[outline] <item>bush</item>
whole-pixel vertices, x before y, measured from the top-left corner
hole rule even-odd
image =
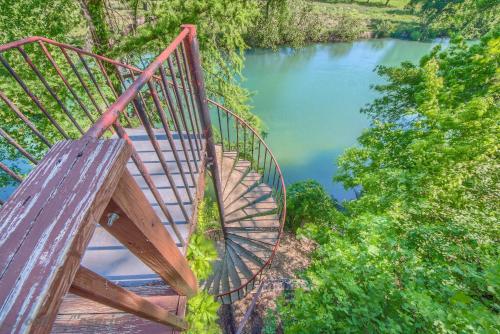
[[[368,31],[368,19],[356,10],[343,8],[335,8],[329,15],[328,22],[325,23],[327,40],[330,41],[352,41],[361,37]]]
[[[287,223],[285,226],[292,231],[296,232],[298,228],[303,227],[305,223],[319,224],[330,221],[336,212],[335,203],[331,197],[317,181],[312,180],[308,180],[295,183],[287,187],[287,215],[286,219]]]
[[[190,326],[186,334],[217,334],[222,333],[218,324],[218,316],[217,312],[221,304],[215,301],[214,297],[205,291],[201,291],[188,301],[188,312],[186,318]]]
[[[218,212],[216,207],[209,197],[205,197],[199,206],[198,213],[198,224],[196,230],[190,239],[187,252],[187,258],[191,268],[198,280],[205,280],[212,274],[213,268],[212,264],[217,258],[217,251],[213,242],[205,236],[205,232],[209,229],[221,226],[218,222]],[[218,318],[217,312],[220,306],[213,296],[204,291],[201,291],[196,295],[188,300],[188,310],[186,318],[189,324],[189,329],[186,334],[197,334],[201,333],[216,334],[221,332],[217,322]]]
[[[247,40],[253,46],[267,48],[276,48],[284,45],[294,47],[299,47],[310,41],[316,41],[320,39],[320,26],[317,18],[312,11],[312,6],[303,0],[284,0],[280,1],[268,1],[264,3],[261,9],[261,13],[253,29],[249,32]]]

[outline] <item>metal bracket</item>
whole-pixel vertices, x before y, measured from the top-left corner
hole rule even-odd
[[[116,213],[113,212],[108,214],[108,219],[107,224],[110,228],[116,220],[119,219],[120,216]]]

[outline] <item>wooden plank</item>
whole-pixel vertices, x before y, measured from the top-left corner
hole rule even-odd
[[[100,220],[100,225],[110,233],[146,264],[163,278],[176,291],[181,295],[192,296],[197,292],[197,281],[186,260],[181,254],[172,238],[163,225],[145,196],[131,175],[126,170],[120,181],[105,213]],[[118,214],[118,219],[111,224],[108,219],[111,214]]]
[[[81,258],[90,239],[98,219],[102,214],[114,191],[131,153],[131,147],[123,140],[103,140],[83,139],[78,141],[65,141],[55,146],[21,185],[0,212],[0,219],[3,223],[0,244],[1,263],[0,294],[1,307],[0,318],[0,332],[19,333],[45,333],[49,331],[54,320],[62,297],[68,290],[79,266]]]
[[[187,322],[181,318],[176,316],[167,310],[134,293],[127,290],[107,280],[101,276],[83,267],[80,267],[73,281],[70,292],[85,298],[87,298],[106,305],[165,325],[172,326],[178,329],[187,329]]]

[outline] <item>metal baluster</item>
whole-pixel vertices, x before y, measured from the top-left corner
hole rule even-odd
[[[73,71],[76,76],[81,84],[86,93],[99,114],[103,115],[103,112],[100,107],[95,100],[88,87],[84,81],[78,70],[69,55],[63,47],[59,47]]]
[[[45,45],[42,41],[38,42],[42,49],[46,57],[52,65],[65,85],[71,93],[77,102],[80,107],[81,108],[92,123],[95,121],[91,114],[76,92],[75,92],[73,88],[65,77],[49,51]]]
[[[180,59],[177,47],[174,52],[179,71],[179,73],[184,94],[184,96],[188,112],[189,117],[193,131],[195,134],[195,139],[197,144],[198,150],[198,155],[201,160],[200,149],[202,148],[202,144],[199,135],[201,132],[196,117],[193,124],[193,111],[196,116],[196,112],[191,108],[189,101],[187,89],[186,86],[186,82],[182,68],[180,64]]]
[[[185,246],[185,242],[181,234],[178,230],[177,226],[163,200],[155,184],[136,150],[134,145],[123,128],[117,120],[113,126],[116,132],[120,138],[125,139],[129,143],[133,150],[132,153],[132,158],[141,175],[144,179],[146,183],[151,191],[161,210],[167,219],[181,245],[181,246]]]
[[[0,136],[4,137],[9,144],[13,146],[23,155],[35,165],[39,162],[30,154],[20,145],[7,133],[1,128],[0,129]]]
[[[31,121],[27,118],[7,96],[1,91],[0,92],[0,97],[13,112],[29,127],[42,142],[50,148],[52,146],[48,139],[43,136],[42,134]]]
[[[143,124],[158,157],[167,178],[168,179],[177,201],[184,217],[189,224],[192,222],[185,208],[173,178],[170,172],[166,162],[161,151],[161,147],[157,141],[150,124],[146,114],[139,100],[136,98],[132,101],[136,106],[139,116],[142,120]],[[174,223],[172,227],[178,238],[182,241],[182,236]]]
[[[0,169],[4,170],[7,174],[16,180],[16,181],[21,182],[23,181],[23,178],[13,171],[11,169],[1,162],[0,163]]]
[[[182,103],[179,92],[176,78],[171,59],[170,60],[170,56],[167,61],[170,73],[172,80],[174,91],[174,95],[175,95],[178,107],[178,110],[181,116],[181,121],[188,137],[188,141],[195,164],[197,170],[198,172],[198,166],[197,162],[201,157],[197,141],[195,141],[195,145],[197,149],[198,159],[196,158],[191,136],[187,122],[185,117],[184,108],[182,107]]]
[[[90,78],[97,90],[102,99],[106,106],[107,107],[109,107],[109,104],[103,93],[100,88],[100,86],[97,81],[88,64],[85,60],[83,56],[79,53],[77,53],[78,56],[84,67]]]
[[[184,168],[182,166],[181,160],[177,152],[173,137],[168,127],[168,122],[166,118],[162,107],[160,102],[156,91],[149,80],[148,84],[154,103],[156,107],[165,132],[170,145],[177,165],[187,193],[190,201],[193,203],[193,198],[190,190],[189,185],[185,176]],[[193,178],[193,172],[189,163],[186,162],[189,168],[189,172]],[[194,182],[194,177],[192,181]],[[196,185],[196,183],[192,184]]]
[[[82,134],[84,133],[82,129],[76,120],[69,111],[59,97],[55,92],[50,86],[45,78],[22,47],[20,46],[17,48],[23,57],[26,62],[30,67],[44,86],[51,96],[55,99],[57,103],[66,115],[70,120],[72,124],[76,127],[78,131]]]
[[[164,70],[163,66],[160,65],[159,70],[160,68],[160,73],[162,81],[162,92],[167,102],[168,108],[170,112],[176,130],[179,135],[180,140],[183,150],[186,161],[190,166],[191,157],[189,156],[187,147],[181,130],[180,123],[175,112],[175,107],[174,109],[172,98],[168,89],[168,83],[166,74]],[[193,179],[193,183],[196,184],[193,174],[190,175]]]
[[[24,82],[18,75],[15,71],[8,63],[0,53],[0,61],[9,72],[14,79],[15,79],[25,92],[36,105],[49,120],[59,132],[65,139],[71,139],[67,134],[52,116],[48,112],[35,95],[31,91]]]

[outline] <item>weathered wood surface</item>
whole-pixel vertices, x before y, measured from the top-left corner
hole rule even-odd
[[[187,329],[188,326],[186,321],[172,313],[168,310],[134,293],[107,280],[101,276],[83,267],[80,267],[73,281],[70,292],[80,296],[108,306],[113,307],[122,311],[169,326],[179,329]]]
[[[83,298],[69,292],[64,298],[51,333],[80,334],[86,333],[91,334],[98,333],[135,334],[139,333],[156,334],[175,334],[179,333],[176,329],[165,326],[133,315],[88,299]],[[187,298],[179,295],[174,291],[164,284],[159,284],[125,288],[172,313],[180,317],[184,317],[186,310],[186,306]]]
[[[132,149],[122,140],[78,140],[57,143],[0,210],[0,292],[0,333],[43,333],[49,331],[57,313],[61,299],[68,290],[80,264],[81,258],[98,221],[109,201],[124,170]]]
[[[187,261],[181,253],[137,184],[129,172],[125,171],[122,176],[110,203],[100,221],[101,226],[105,229],[172,286],[180,295],[194,296],[197,290],[197,281]],[[111,223],[109,219],[113,213],[117,219]]]

